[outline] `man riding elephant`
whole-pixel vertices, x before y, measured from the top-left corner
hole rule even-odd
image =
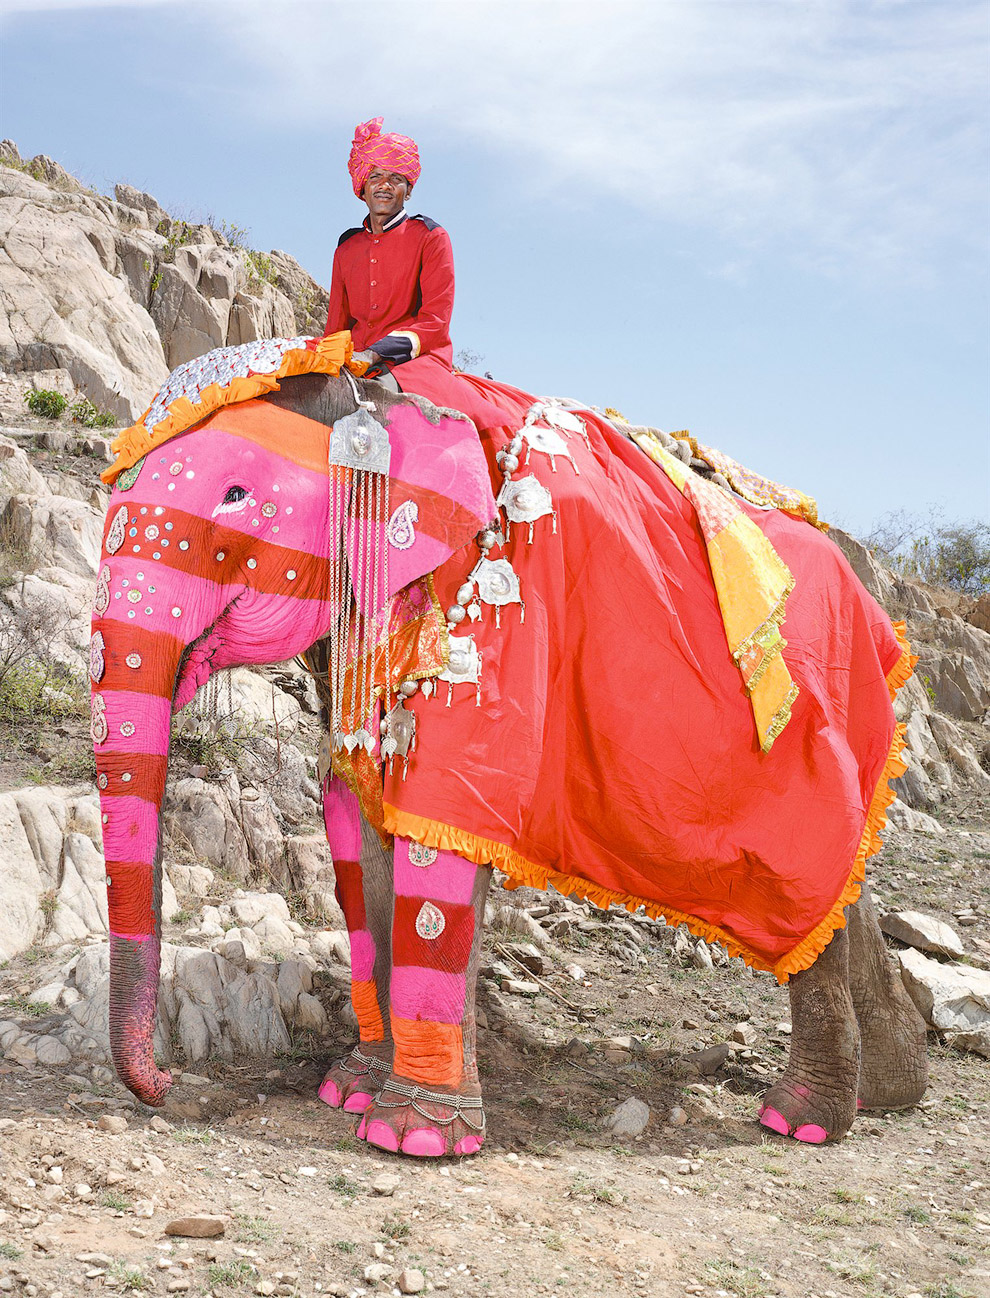
[[[347,164],[355,195],[369,207],[363,223],[342,233],[334,256],[326,336],[350,329],[356,351],[355,359],[370,363],[369,378],[389,370],[401,390],[424,396],[438,406],[456,409],[467,415],[480,430],[508,426],[511,417],[453,372],[450,326],[454,300],[454,264],[449,234],[437,223],[425,215],[410,216],[404,207],[422,171],[417,145],[409,136],[381,132],[382,118],[376,118],[357,126]]]

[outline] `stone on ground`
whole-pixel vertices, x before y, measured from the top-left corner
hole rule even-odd
[[[224,1235],[225,1229],[225,1221],[222,1217],[203,1215],[198,1215],[171,1220],[165,1227],[165,1235],[189,1238],[216,1238]]]
[[[885,914],[880,920],[880,927],[884,933],[918,950],[951,956],[960,957],[965,954],[961,940],[950,925],[917,911],[900,911]]]
[[[642,1134],[650,1120],[651,1112],[648,1106],[636,1097],[629,1097],[618,1106],[606,1119],[603,1125],[614,1134],[622,1137],[635,1138]]]

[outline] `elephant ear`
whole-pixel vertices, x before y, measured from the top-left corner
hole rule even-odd
[[[389,591],[392,595],[412,581],[436,569],[467,543],[495,517],[496,509],[488,464],[474,424],[459,413],[438,408],[421,398],[405,399],[390,406],[386,417],[391,449],[389,516],[386,524],[389,570]]]

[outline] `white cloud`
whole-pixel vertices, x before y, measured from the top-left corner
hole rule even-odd
[[[576,181],[595,197],[608,197],[725,235],[744,250],[775,242],[805,262],[884,265],[895,274],[961,249],[976,255],[985,224],[982,101],[985,93],[986,29],[984,5],[962,0],[941,3],[771,2],[612,3],[380,3],[368,12],[337,4],[245,5],[223,35],[254,68],[245,78],[250,111],[286,121],[323,121],[345,147],[354,120],[381,112],[393,128],[472,145],[533,185]]]

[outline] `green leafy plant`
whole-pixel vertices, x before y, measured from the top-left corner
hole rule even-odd
[[[3,1006],[6,1011],[37,1018],[43,1017],[51,1012],[52,1006],[47,1002],[31,1002],[23,995],[16,995],[9,998]]]
[[[79,398],[69,409],[69,413],[73,421],[89,429],[112,427],[116,425],[116,417],[110,412],[101,410],[87,398]]]
[[[13,1244],[2,1240],[0,1243],[0,1257],[12,1261],[18,1260],[22,1255],[22,1250]]]
[[[112,1189],[107,1189],[102,1194],[100,1200],[101,1205],[106,1208],[115,1211],[122,1212],[126,1211],[132,1207],[132,1201],[126,1196]]]
[[[236,1232],[234,1238],[239,1243],[267,1243],[279,1238],[282,1228],[262,1217],[239,1214],[235,1214]]]
[[[52,420],[58,419],[64,412],[68,404],[67,398],[62,394],[52,390],[44,389],[34,389],[25,394],[25,400],[31,413]]]
[[[254,1275],[257,1268],[243,1259],[238,1259],[223,1263],[212,1263],[208,1270],[208,1282],[211,1287],[235,1287],[248,1282]]]
[[[113,1263],[109,1269],[109,1274],[125,1292],[138,1292],[153,1287],[153,1282],[140,1268],[131,1266],[124,1262],[118,1260]]]
[[[248,275],[249,286],[255,291],[262,289],[266,284],[275,285],[278,277],[277,272],[270,256],[257,250],[244,250],[244,259]]]
[[[388,1238],[395,1240],[402,1240],[407,1238],[411,1232],[410,1224],[390,1214],[383,1219],[380,1227],[383,1234]]]
[[[218,221],[214,218],[209,218],[209,223],[212,229],[224,239],[230,247],[243,249],[247,247],[248,230],[222,220]]]

